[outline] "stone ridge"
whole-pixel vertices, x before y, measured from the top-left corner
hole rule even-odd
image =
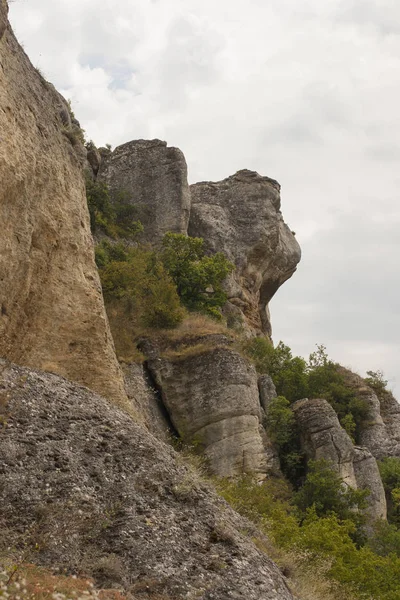
[[[271,336],[272,332],[268,304],[281,285],[294,274],[301,256],[300,247],[288,226],[284,223],[280,208],[280,185],[274,180],[260,175],[253,171],[243,170],[219,182],[202,182],[190,186],[191,198],[191,208],[188,232],[191,236],[204,238],[208,252],[222,252],[234,263],[236,268],[226,281],[226,290],[229,301],[224,309],[229,321],[240,326],[250,335],[264,333]]]
[[[236,513],[180,459],[172,447],[158,441],[124,413],[94,393],[57,376],[14,366],[0,360],[0,393],[6,408],[7,425],[0,434],[0,496],[2,535],[0,539],[0,552],[21,543],[26,551],[32,546],[35,563],[74,573],[88,573],[102,587],[121,587],[134,597],[148,598],[221,600],[231,598],[251,600],[294,600],[279,570],[252,541],[267,545],[267,541],[254,526]]]
[[[144,231],[140,240],[155,245],[159,244],[164,234],[170,231],[176,233],[187,233],[190,207],[190,196],[187,178],[187,167],[184,155],[179,149],[167,146],[166,142],[155,140],[136,140],[123,144],[104,157],[100,165],[97,177],[99,181],[105,182],[110,188],[112,196],[122,192],[128,201],[137,208],[137,218],[143,223]]]
[[[82,167],[86,151],[76,137],[77,125],[72,130],[66,102],[32,65],[15,38],[10,26],[3,30],[7,7],[3,0],[0,5],[0,26],[3,33],[0,45],[0,221],[2,229],[0,239],[0,355],[18,363],[59,373],[75,381],[86,384],[117,403],[128,405],[123,385],[123,377],[115,356],[113,343],[104,307],[100,283],[95,263]]]

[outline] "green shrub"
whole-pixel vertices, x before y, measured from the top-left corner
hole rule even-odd
[[[123,306],[125,314],[130,315],[131,321],[146,327],[161,328],[170,328],[176,326],[183,321],[184,314],[175,285],[165,270],[160,260],[154,252],[139,247],[131,248],[120,243],[114,245],[106,241],[99,245],[96,251],[96,257],[106,302],[118,300]]]
[[[221,318],[220,310],[226,302],[227,298],[222,286],[224,280],[234,267],[221,252],[210,256],[205,256],[204,240],[200,238],[193,238],[181,234],[167,233],[163,239],[163,246],[161,257],[164,266],[174,282],[182,302],[189,310],[205,313],[215,318]]]
[[[297,428],[294,414],[289,402],[286,398],[279,396],[271,401],[268,407],[266,418],[266,424],[268,433],[271,440],[277,447],[279,457],[282,471],[291,482],[296,485],[304,472],[304,466],[305,458],[300,446],[299,433]]]
[[[281,342],[274,348],[267,337],[258,337],[244,343],[243,348],[246,353],[254,363],[259,373],[268,373],[273,380],[278,395],[283,396],[291,402],[304,398],[324,398],[332,405],[342,425],[354,441],[358,440],[361,427],[363,422],[368,415],[368,406],[365,400],[356,396],[355,392],[346,382],[339,365],[330,360],[323,345],[319,345],[314,353],[310,353],[309,362],[298,356],[293,356],[290,348]]]
[[[379,469],[386,495],[388,510],[388,518],[389,522],[394,524],[400,529],[400,458],[396,457],[388,457],[378,461]]]
[[[349,502],[344,511],[340,508],[342,515],[349,513],[350,519],[340,518],[331,508],[319,516],[316,506],[317,502],[297,515],[292,503],[290,488],[281,480],[270,479],[260,483],[247,476],[237,481],[225,480],[217,482],[217,489],[226,500],[239,512],[254,521],[278,547],[288,552],[292,560],[301,562],[306,571],[320,572],[321,577],[328,577],[333,581],[343,586],[343,597],[349,597],[361,600],[400,600],[400,559],[394,555],[380,556],[369,546],[359,547],[354,541],[357,527],[349,507],[359,505],[359,502]],[[321,492],[322,504],[327,507],[327,489],[337,498],[337,491],[342,494],[340,480],[327,485],[317,485]]]
[[[344,485],[339,475],[332,468],[332,464],[323,459],[321,460],[310,460],[307,465],[308,469],[307,476],[303,485],[300,490],[296,493],[294,499],[296,504],[302,513],[305,514],[309,508],[313,507],[317,516],[322,516],[334,513],[339,519],[352,521],[358,526],[364,523],[364,519],[359,511],[367,506],[367,498],[369,494],[369,490],[356,490]]]
[[[113,239],[133,239],[143,231],[143,226],[137,218],[137,208],[130,202],[128,194],[123,191],[115,192],[112,199],[108,186],[103,182],[93,180],[87,173],[86,178],[86,194],[90,217],[91,229],[94,234],[102,232]]]

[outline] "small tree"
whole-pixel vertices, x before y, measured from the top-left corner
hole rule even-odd
[[[182,302],[189,310],[204,312],[216,318],[221,318],[220,310],[226,302],[227,298],[222,286],[224,280],[234,267],[221,252],[210,256],[205,256],[204,240],[200,238],[193,238],[180,234],[168,233],[164,236],[161,258],[165,268],[175,283]]]

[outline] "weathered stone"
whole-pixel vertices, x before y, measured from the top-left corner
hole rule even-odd
[[[276,389],[272,379],[269,375],[263,375],[259,377],[258,382],[260,401],[262,407],[267,414],[271,401],[277,397]]]
[[[349,370],[342,367],[340,371],[345,380],[346,385],[351,388],[359,399],[364,402],[367,408],[367,414],[361,423],[359,429],[359,440],[362,445],[368,448],[375,458],[380,459],[389,456],[400,456],[400,405],[393,396],[392,393],[383,389],[379,393],[379,397],[376,391],[367,385],[365,380],[357,374]]]
[[[98,172],[100,167],[102,158],[100,153],[93,143],[90,143],[88,146],[87,156],[87,160],[94,175],[97,175]]]
[[[3,554],[10,547],[23,546],[25,556],[37,564],[72,573],[84,573],[95,578],[96,583],[104,587],[121,586],[129,597],[218,600],[233,598],[252,600],[294,600],[278,568],[252,543],[254,538],[262,544],[268,543],[250,523],[236,513],[189,469],[185,466],[171,447],[158,441],[123,412],[92,392],[57,376],[12,366],[0,360],[0,385],[2,404],[6,402],[7,422],[0,435],[0,550]]]
[[[262,416],[258,393],[257,376],[254,368],[239,353],[228,347],[206,348],[202,345],[189,349],[180,356],[161,358],[152,353],[148,366],[162,395],[163,402],[177,431],[183,440],[196,446],[203,450],[212,472],[221,476],[232,476],[247,472],[264,474],[275,466],[275,454],[268,443],[264,443],[260,430]]]
[[[300,248],[293,234],[283,220],[280,208],[280,186],[276,181],[252,171],[244,170],[220,182],[203,182],[190,186],[192,202],[189,226],[189,235],[204,238],[209,252],[223,252],[236,266],[235,272],[229,277],[226,285],[230,306],[240,310],[249,333],[262,331],[271,336],[271,328],[268,304],[280,286],[293,274],[300,259]]]
[[[8,5],[7,4],[6,0],[0,0],[0,42],[2,38],[7,26]]]
[[[380,406],[381,416],[386,428],[387,433],[390,441],[387,451],[387,456],[396,456],[400,457],[400,404],[390,391],[383,391],[380,397]]]
[[[166,442],[170,442],[171,437],[175,432],[161,399],[159,391],[152,384],[151,378],[142,364],[131,363],[129,364],[121,364],[125,378],[125,387],[128,397],[143,418],[143,423],[151,433],[160,439]]]
[[[293,408],[300,431],[302,447],[308,459],[319,460],[323,459],[330,462],[334,470],[338,473],[345,484],[355,489],[370,489],[371,493],[368,499],[368,507],[367,512],[371,520],[386,518],[386,500],[383,486],[375,459],[367,448],[354,446],[349,436],[341,426],[334,410],[326,400],[320,399],[303,399],[294,403]]]
[[[112,153],[103,160],[99,171],[98,178],[109,186],[112,194],[123,192],[130,203],[137,207],[137,216],[144,226],[144,232],[141,236],[141,240],[157,246],[166,232],[187,233],[190,205],[190,197],[187,179],[187,168],[185,159],[180,149],[167,147],[167,143],[159,140],[137,140],[129,142],[117,147]]]
[[[355,446],[354,450],[353,459],[354,474],[357,485],[357,489],[369,489],[368,504],[368,510],[372,520],[379,519],[386,519],[387,510],[385,494],[376,460],[368,449],[364,447]]]
[[[100,284],[96,268],[78,146],[74,147],[63,134],[63,125],[60,115],[60,97],[31,64],[8,26],[0,43],[0,218],[1,226],[0,251],[0,355],[18,363],[53,371],[85,384],[118,403],[127,403],[121,371],[116,360],[103,302]],[[0,22],[4,23],[5,3],[1,1]]]

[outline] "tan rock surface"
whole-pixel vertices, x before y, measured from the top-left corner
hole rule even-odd
[[[189,225],[189,235],[203,238],[209,251],[214,252],[222,252],[236,265],[236,270],[228,279],[226,287],[229,300],[226,312],[233,320],[242,318],[249,333],[263,332],[271,336],[271,325],[268,304],[278,289],[295,271],[301,255],[300,248],[293,234],[283,220],[280,208],[280,186],[276,181],[250,170],[243,170],[220,182],[203,182],[190,186],[192,204]]]
[[[0,355],[18,363],[55,372],[86,385],[119,404],[127,403],[121,374],[116,358],[105,312],[96,268],[81,166],[85,153],[80,143],[73,144],[63,133],[63,117],[65,109],[62,99],[34,68],[8,26],[0,42],[0,215]],[[6,5],[2,0],[0,15],[0,33],[3,29]]]
[[[248,472],[258,473],[262,475],[276,467],[276,456],[261,426],[262,415],[258,392],[257,375],[254,368],[239,353],[228,347],[206,348],[202,346],[198,352],[194,349],[174,358],[164,358],[153,355],[148,362],[148,366],[161,393],[164,405],[176,430],[185,442],[192,444],[205,454],[211,472],[219,476],[233,476]]]

